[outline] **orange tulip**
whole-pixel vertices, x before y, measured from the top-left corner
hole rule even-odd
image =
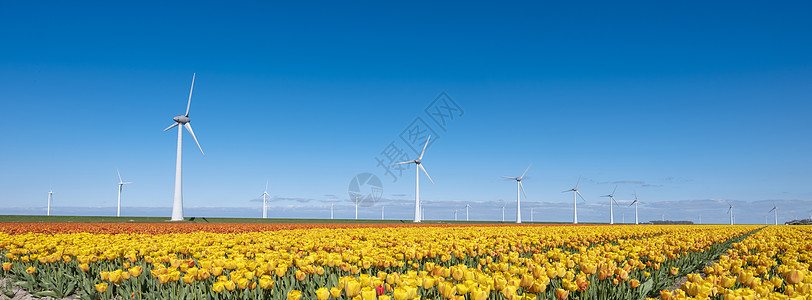
[[[100,293],[104,293],[107,291],[108,285],[105,283],[98,283],[100,284],[95,284],[95,289]]]
[[[32,266],[26,269],[26,273],[31,274],[35,273],[36,272],[36,268]]]
[[[6,263],[3,263],[3,269],[4,271],[8,271],[12,269],[13,263],[8,262],[4,262]]]
[[[564,289],[558,288],[555,293],[557,299],[562,300],[567,299],[568,297],[569,291]]]

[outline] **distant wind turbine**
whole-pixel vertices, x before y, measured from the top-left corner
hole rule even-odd
[[[385,220],[384,219],[385,206],[381,206],[381,220]]]
[[[517,183],[517,212],[516,223],[521,223],[521,194],[525,194],[525,199],[527,199],[527,196],[521,181],[525,178],[525,175],[529,169],[532,164],[532,162],[526,169],[524,173],[519,177],[515,177],[501,176],[504,178],[515,180]],[[504,215],[503,217],[503,223],[504,221]],[[504,212],[504,205],[503,210]]]
[[[264,191],[261,196],[262,196],[262,207],[263,205],[262,213],[262,217],[263,219],[267,218],[267,200],[269,200],[272,198],[268,193],[268,186],[269,182],[267,180],[266,182],[266,186]],[[332,212],[331,215],[332,217]]]
[[[116,169],[119,178],[118,189],[117,211],[117,217],[120,217],[121,198],[121,194],[123,189],[123,185],[130,184],[134,183],[132,182],[123,182],[122,178],[118,169]]]
[[[471,203],[466,203],[466,207],[465,205],[466,211],[466,221],[469,221],[469,208],[473,207],[469,204]]]
[[[774,203],[774,207],[768,212],[774,212],[775,224],[776,225],[778,225],[777,211],[777,206],[775,202]]]
[[[613,209],[613,203],[616,205],[618,205],[616,200],[614,199],[614,195],[616,191],[617,187],[617,184],[616,186],[611,194],[600,196],[602,197],[606,197],[610,198],[610,220],[610,224],[614,224]]]
[[[534,221],[534,208],[532,207],[531,206],[530,211],[531,223],[535,222]]]
[[[728,212],[730,216],[730,225],[734,225],[733,205],[729,202],[728,201],[729,207],[729,208]]]
[[[333,218],[334,220],[334,203],[331,203],[330,216],[331,221]]]
[[[184,126],[194,139],[202,154],[204,155],[202,148],[197,140],[190,124],[189,112],[195,77],[194,73],[187,104],[187,109],[185,115],[179,115],[174,117],[173,119],[176,123],[164,129],[164,132],[177,126],[178,126],[177,155],[176,162],[175,187],[171,221],[183,221],[183,207],[182,184],[182,134]]]
[[[422,159],[425,153],[425,151],[431,137],[429,136],[420,155],[417,159],[409,161],[396,163],[392,165],[407,164],[414,163],[416,166],[416,184],[415,203],[414,222],[421,222],[421,218],[422,219],[420,206],[421,206],[420,200],[419,185],[420,171],[421,169],[433,185],[433,181],[425,169],[422,165]]]
[[[578,190],[578,186],[580,182],[581,176],[579,176],[579,178],[574,188],[567,190],[561,192],[564,193],[572,191],[573,193],[573,202],[574,207],[573,216],[573,224],[578,224],[577,203],[577,197],[575,196],[580,196],[583,201],[585,202],[584,198]]]
[[[457,215],[458,211],[456,208],[454,211],[453,209],[454,216],[454,220],[456,221],[458,220]]]
[[[48,199],[47,204],[47,208],[46,215],[49,216],[50,216],[50,211],[51,203],[53,199],[54,192],[52,191],[52,187],[49,185]]]
[[[357,193],[353,193],[353,195],[355,199],[355,220],[358,220],[358,211],[359,199],[359,195]]]
[[[635,197],[634,201],[630,204],[630,206],[633,205],[635,206],[635,224],[639,224],[638,213],[638,203],[640,203],[643,201],[639,201],[637,195],[635,191],[634,193],[634,197]]]

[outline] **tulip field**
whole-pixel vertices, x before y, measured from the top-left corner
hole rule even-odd
[[[477,299],[812,299],[812,227],[785,226],[725,225],[587,225],[583,226],[559,225],[324,224],[200,224],[0,223],[0,257],[3,278],[37,297],[63,297],[71,295],[84,299]],[[7,285],[0,293],[13,296]]]

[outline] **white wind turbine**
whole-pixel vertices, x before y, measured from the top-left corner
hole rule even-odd
[[[50,208],[53,197],[54,192],[52,191],[52,187],[49,185],[48,199],[47,204],[47,208],[46,215],[49,216],[50,216]]]
[[[734,225],[733,205],[729,202],[728,201],[729,207],[729,208],[728,212],[730,216],[730,225]]]
[[[630,205],[630,206],[633,205],[635,206],[635,224],[639,224],[638,213],[638,204],[643,202],[641,201],[639,201],[637,195],[635,191],[634,193],[634,200]]]
[[[183,128],[184,126],[194,139],[202,154],[204,155],[202,148],[197,140],[190,124],[189,111],[194,83],[196,73],[194,74],[190,90],[189,97],[187,104],[187,109],[185,115],[179,115],[174,117],[175,124],[173,124],[165,129],[164,132],[177,126],[178,126],[177,154],[176,165],[175,184],[174,197],[171,221],[183,221],[183,206],[182,183],[182,136]]]
[[[520,177],[515,177],[501,176],[504,178],[515,180],[517,183],[517,212],[516,223],[521,223],[521,207],[520,203],[521,198],[521,194],[524,194],[526,199],[527,199],[526,193],[521,182],[525,177],[526,172],[528,171],[530,166],[532,166],[532,162]],[[503,213],[504,211],[504,205],[503,207]],[[503,223],[504,221],[504,215],[503,217]]]
[[[469,208],[471,208],[470,203],[466,203],[466,207],[465,205],[466,211],[466,221],[469,221]]]
[[[611,194],[600,196],[602,197],[606,197],[610,198],[610,224],[614,224],[613,209],[613,203],[616,205],[618,205],[617,201],[614,199],[614,195],[616,191],[617,187],[617,184],[616,186]]]
[[[457,215],[458,211],[456,208],[454,211],[453,209],[454,217],[454,221],[457,221],[458,220]]]
[[[381,206],[381,220],[385,220],[384,219],[385,206]]]
[[[333,215],[334,209],[334,203],[331,203],[330,218],[331,220],[334,219],[334,213]]]
[[[573,201],[574,209],[573,220],[573,224],[578,224],[577,205],[577,197],[575,196],[580,196],[583,201],[585,202],[584,198],[578,190],[578,186],[580,182],[581,176],[579,176],[579,178],[577,182],[575,187],[569,190],[562,191],[562,193],[564,193],[572,191],[573,192],[573,196],[574,202]]]
[[[532,207],[531,206],[530,211],[531,223],[535,222],[534,221],[534,208]]]
[[[407,164],[414,163],[416,166],[416,184],[415,203],[414,222],[421,222],[422,217],[421,210],[421,204],[419,196],[419,174],[421,169],[433,185],[433,181],[421,163],[427,146],[431,137],[429,136],[420,155],[417,159],[409,161],[396,163],[392,165]]]
[[[359,219],[358,218],[358,211],[359,199],[359,195],[357,193],[353,193],[353,195],[355,199],[355,220]]]
[[[768,212],[774,212],[775,224],[776,225],[778,225],[777,212],[778,211],[776,203],[774,201],[774,207]]]
[[[120,217],[121,198],[121,194],[123,189],[123,185],[130,184],[134,183],[132,182],[123,182],[122,178],[118,169],[116,169],[119,178],[118,189],[117,208],[117,217]]]
[[[263,205],[262,213],[262,217],[263,219],[267,218],[267,201],[272,199],[270,198],[272,198],[268,193],[268,181],[266,181],[266,186],[264,191],[261,196],[262,196],[262,207]]]

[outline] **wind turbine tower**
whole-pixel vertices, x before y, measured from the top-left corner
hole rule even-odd
[[[271,198],[267,191],[268,191],[268,181],[266,181],[266,186],[264,191],[261,196],[262,196],[262,207],[263,205],[262,213],[262,217],[263,219],[267,218],[267,200],[270,200]]]
[[[573,208],[574,206],[573,215],[573,224],[578,224],[577,203],[577,197],[579,196],[585,202],[584,198],[578,190],[578,186],[580,182],[581,176],[579,176],[579,178],[574,188],[567,190],[561,192],[564,193],[572,191],[573,193]]]
[[[190,124],[189,111],[194,83],[196,73],[193,77],[187,104],[187,109],[185,115],[179,115],[174,117],[175,124],[173,124],[165,129],[164,132],[178,126],[177,152],[176,164],[175,185],[174,197],[171,221],[183,221],[183,207],[182,184],[182,136],[184,126],[194,139],[202,154],[205,156],[201,147],[197,140]]]
[[[431,136],[429,136],[420,155],[417,159],[409,161],[396,163],[392,165],[409,164],[414,163],[416,166],[416,176],[415,203],[414,222],[421,222],[422,216],[421,212],[421,208],[419,188],[420,171],[422,170],[433,185],[433,181],[425,169],[422,164],[422,159],[425,153],[428,144]]]
[[[49,188],[47,206],[46,215],[49,216],[50,216],[50,211],[51,203],[53,199],[54,191],[53,193],[52,188],[49,184]]]
[[[616,206],[618,204],[614,198],[614,195],[616,191],[617,187],[617,184],[616,186],[611,194],[600,196],[603,197],[608,197],[610,200],[610,224],[614,224],[613,209],[613,202]]]
[[[123,182],[122,178],[118,169],[116,169],[119,178],[118,189],[117,211],[117,217],[120,217],[121,198],[121,194],[123,189],[123,185],[130,184],[134,183],[132,182]]]
[[[523,187],[522,181],[525,177],[526,173],[532,165],[532,162],[520,177],[515,177],[501,176],[504,178],[515,180],[517,183],[517,212],[516,223],[521,223],[521,194],[525,194],[525,200],[527,197]],[[503,210],[504,212],[504,205]],[[504,223],[504,216],[503,221]]]

